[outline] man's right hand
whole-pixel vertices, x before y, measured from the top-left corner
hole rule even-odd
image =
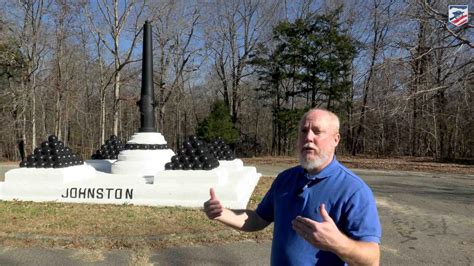
[[[204,203],[204,211],[209,219],[215,219],[221,216],[223,211],[223,208],[220,202],[215,195],[214,189],[210,187],[210,199]]]

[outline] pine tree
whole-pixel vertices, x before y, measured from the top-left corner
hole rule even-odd
[[[228,109],[223,101],[217,101],[212,104],[211,111],[208,117],[198,124],[196,132],[198,136],[205,140],[209,142],[218,139],[220,136],[226,144],[233,144],[237,142],[239,138],[239,134],[237,130],[233,125]]]

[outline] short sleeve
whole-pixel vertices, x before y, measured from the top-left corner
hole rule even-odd
[[[359,241],[380,243],[382,230],[374,198],[372,192],[369,187],[363,186],[352,195],[347,202],[345,214],[345,224],[343,229],[349,236],[351,238]]]
[[[276,179],[271,186],[262,200],[259,204],[256,210],[256,213],[267,222],[273,222],[274,220],[274,196],[276,184],[278,179]]]

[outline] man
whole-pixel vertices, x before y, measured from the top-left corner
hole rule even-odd
[[[380,250],[381,228],[373,195],[369,187],[358,177],[339,163],[334,154],[340,139],[339,130],[339,119],[331,112],[320,109],[312,109],[303,116],[299,126],[298,147],[300,165],[280,173],[256,210],[233,211],[222,207],[212,187],[210,191],[210,200],[204,203],[204,210],[209,218],[217,220],[236,229],[246,231],[257,231],[274,222],[274,226],[271,261],[272,265],[342,265],[346,263],[352,265],[378,265],[380,261]]]

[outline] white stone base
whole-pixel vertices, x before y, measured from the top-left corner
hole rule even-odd
[[[0,182],[0,200],[16,200],[41,202],[45,201],[83,203],[112,204],[126,204],[156,206],[202,207],[204,202],[209,199],[209,188],[214,187],[217,196],[225,207],[236,209],[244,209],[261,175],[257,173],[255,167],[244,167],[239,159],[227,162],[220,161],[220,166],[210,171],[200,170],[158,171],[151,178],[136,174],[113,174],[97,171],[91,165],[86,165],[55,169],[19,168],[8,171],[4,182]]]
[[[144,176],[151,178],[159,171],[164,170],[164,165],[168,162],[170,162],[172,156],[176,154],[170,149],[159,149],[157,150],[123,150],[119,153],[118,158],[111,166],[111,170],[107,173],[127,175],[135,175]],[[133,135],[127,144],[167,144],[162,134],[154,132],[141,132]]]

